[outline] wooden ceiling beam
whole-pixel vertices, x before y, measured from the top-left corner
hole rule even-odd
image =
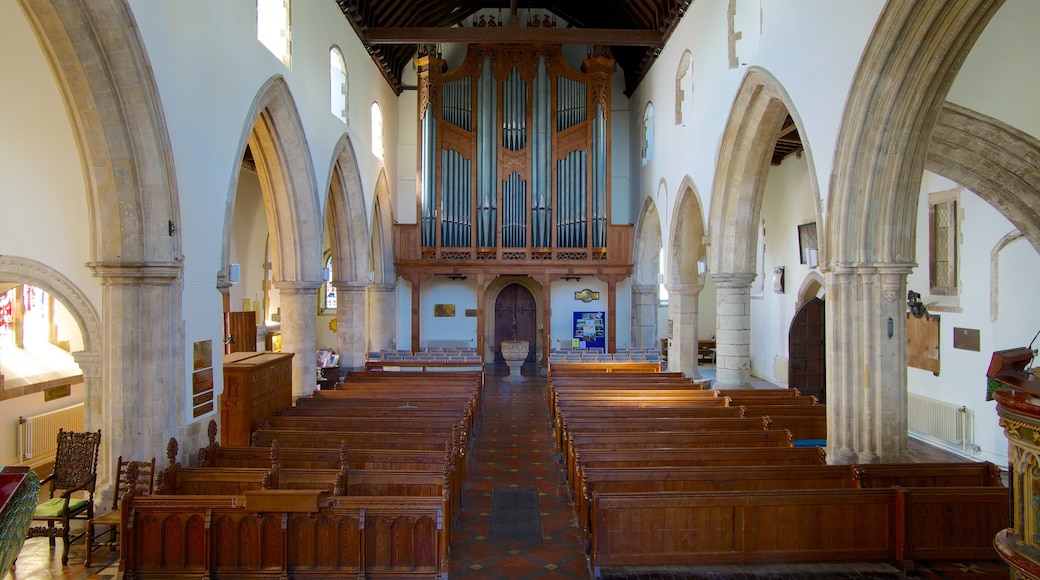
[[[372,45],[387,44],[457,43],[472,44],[497,43],[538,44],[601,44],[615,46],[662,46],[664,41],[661,31],[623,29],[507,27],[468,27],[448,28],[426,27],[371,27],[364,31],[364,40]]]

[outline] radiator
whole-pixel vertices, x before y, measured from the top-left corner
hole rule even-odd
[[[966,451],[971,445],[971,411],[965,407],[920,396],[910,393],[908,397],[908,426],[910,430],[935,439],[950,445],[959,447]]]
[[[20,417],[17,432],[17,452],[21,462],[36,467],[52,461],[56,453],[57,437],[59,429],[64,429],[68,431],[83,431],[84,425],[84,406],[82,403],[54,411],[29,417]]]

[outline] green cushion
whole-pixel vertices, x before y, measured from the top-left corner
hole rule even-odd
[[[34,518],[56,518],[62,516],[65,501],[61,498],[53,498],[37,506],[34,514]],[[87,504],[87,499],[82,499],[74,498],[69,500],[69,510],[72,514]]]

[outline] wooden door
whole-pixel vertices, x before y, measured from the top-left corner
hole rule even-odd
[[[530,346],[527,361],[532,362],[536,360],[537,342],[537,311],[533,295],[528,289],[519,284],[511,284],[504,289],[496,299],[495,312],[495,334],[494,338],[495,352],[495,362],[504,362],[501,351],[501,342],[507,340],[527,340]]]
[[[792,321],[789,332],[789,384],[791,388],[796,388],[806,395],[814,395],[824,404],[826,397],[825,334],[825,305],[822,299],[815,297],[804,304],[799,310]]]

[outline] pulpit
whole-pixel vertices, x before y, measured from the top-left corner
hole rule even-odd
[[[252,432],[259,427],[260,421],[265,417],[274,415],[278,408],[292,405],[292,372],[291,361],[294,353],[252,352],[240,352],[224,355],[223,365],[224,390],[220,398],[221,433],[221,444],[227,446],[249,446]]]
[[[0,575],[5,574],[19,554],[31,523],[33,514],[38,501],[39,481],[34,472],[26,468],[5,468],[0,474]]]
[[[996,401],[1000,423],[1008,440],[1009,482],[1012,492],[1008,528],[1000,532],[993,541],[999,556],[1011,567],[1011,580],[1040,580],[1040,379],[1024,369],[1033,358],[1033,351],[1027,347],[995,352],[987,375],[991,381],[992,394]]]

